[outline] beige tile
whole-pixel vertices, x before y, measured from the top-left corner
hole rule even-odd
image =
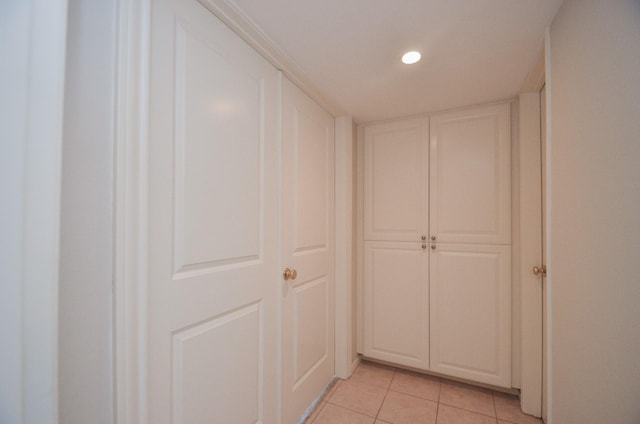
[[[361,362],[352,375],[349,380],[361,383],[369,384],[385,388],[388,388],[391,382],[395,372],[394,368],[368,362]]]
[[[494,399],[496,412],[498,419],[506,420],[516,424],[542,424],[542,420],[540,419],[523,413],[520,408],[520,402],[517,397],[504,394],[495,394]]]
[[[322,410],[313,423],[314,424],[374,424],[374,418],[328,403]]]
[[[340,385],[343,380],[339,379],[336,379],[328,389],[324,396],[323,395],[322,401],[328,401],[335,392]]]
[[[479,414],[461,409],[442,404],[439,405],[437,420],[437,424],[496,424],[496,419],[488,416]]]
[[[442,382],[440,394],[440,403],[451,406],[494,417],[496,416],[491,392],[487,390],[468,385],[450,382]]]
[[[356,382],[349,380],[342,382],[327,402],[334,404],[374,417],[375,418],[386,393],[386,389],[376,386]]]
[[[498,424],[514,424],[514,423],[507,421],[499,419],[498,420]]]
[[[304,420],[305,424],[307,424],[312,423],[314,419],[315,419],[326,404],[326,402],[319,402],[308,417]]]
[[[389,391],[378,415],[380,419],[396,424],[411,424],[415,423],[426,424],[435,424],[438,404],[435,402],[396,392]]]
[[[498,420],[498,424],[518,424],[510,421],[507,421],[499,419]],[[544,422],[540,419],[538,419],[537,423],[542,423]]]
[[[395,391],[413,395],[425,399],[436,401],[439,399],[440,387],[441,384],[439,379],[435,377],[403,371],[396,371],[389,389]]]

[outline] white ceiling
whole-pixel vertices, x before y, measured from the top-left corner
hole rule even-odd
[[[296,66],[299,79],[308,82],[335,109],[352,116],[358,123],[418,114],[513,97],[518,94],[528,73],[534,65],[542,48],[545,28],[550,24],[562,0],[235,0],[235,4],[263,31]],[[399,58],[408,50],[422,51],[423,59],[415,65],[403,65]]]

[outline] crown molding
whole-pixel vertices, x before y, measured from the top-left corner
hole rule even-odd
[[[534,92],[539,92],[545,84],[545,50],[544,46],[542,46],[537,56],[536,61],[533,66],[530,70],[522,86],[520,91],[521,93]]]
[[[232,0],[197,0],[210,11],[277,69],[321,106],[334,116],[346,115],[345,111],[333,101],[329,99],[323,94],[321,89],[311,82],[305,71],[288,55],[283,51],[279,45],[268,36],[260,26],[256,23]]]

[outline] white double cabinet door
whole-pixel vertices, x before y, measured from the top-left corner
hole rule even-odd
[[[511,161],[510,105],[506,103],[432,115],[427,117],[364,126],[364,169],[363,340],[364,356],[441,374],[504,387],[511,387]]]

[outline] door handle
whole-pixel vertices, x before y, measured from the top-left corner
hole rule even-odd
[[[283,276],[284,280],[290,280],[288,279],[295,280],[297,277],[297,271],[294,269],[285,268],[285,269],[283,272]]]
[[[547,271],[546,266],[542,265],[541,267],[535,266],[533,268],[533,274],[537,276],[540,275],[543,277],[546,277],[547,275]]]

